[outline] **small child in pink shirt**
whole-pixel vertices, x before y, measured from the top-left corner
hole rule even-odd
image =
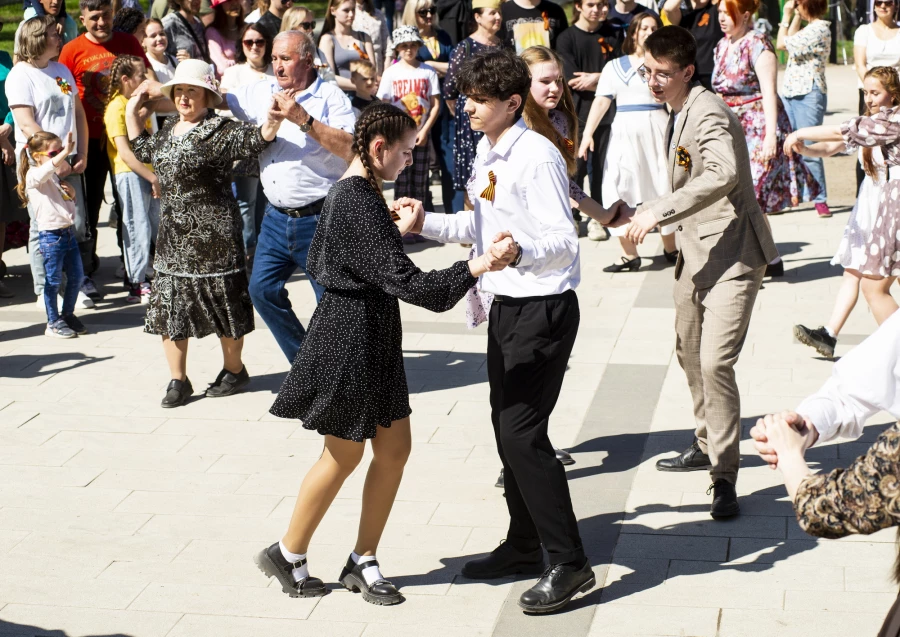
[[[17,193],[24,204],[31,204],[38,227],[40,248],[46,272],[44,298],[48,319],[46,336],[70,339],[86,332],[85,326],[74,316],[75,303],[84,276],[82,263],[74,229],[75,195],[73,187],[59,178],[72,171],[65,158],[75,152],[75,141],[69,132],[65,146],[56,134],[40,130],[29,138],[21,152]],[[62,313],[58,309],[57,296],[64,270],[67,277]]]

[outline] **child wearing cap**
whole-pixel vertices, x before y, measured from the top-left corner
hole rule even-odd
[[[398,59],[396,63],[385,69],[376,96],[391,103],[410,115],[419,126],[411,164],[399,176],[395,184],[394,198],[404,197],[425,200],[428,193],[429,171],[429,154],[428,143],[430,132],[439,115],[440,97],[440,86],[437,73],[434,68],[417,60],[417,54],[423,43],[416,26],[404,25],[394,30],[392,39]]]

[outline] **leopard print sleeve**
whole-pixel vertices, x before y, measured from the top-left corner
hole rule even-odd
[[[896,424],[881,434],[865,455],[859,457],[849,467],[811,476],[801,482],[795,499],[794,506],[799,525],[807,533],[818,537],[837,538],[853,534],[870,534],[882,529],[900,524],[900,427]]]

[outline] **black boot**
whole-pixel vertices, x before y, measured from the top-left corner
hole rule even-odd
[[[530,552],[521,552],[507,542],[504,541],[486,557],[469,561],[463,566],[462,575],[470,579],[493,579],[516,574],[536,574],[541,573],[544,567],[543,552],[540,547]]]
[[[292,573],[293,569],[303,565],[305,560],[298,563],[290,563],[285,559],[277,542],[255,556],[255,562],[260,570],[268,577],[274,577],[281,583],[283,592],[294,598],[301,597],[305,598],[314,597],[320,597],[326,595],[328,591],[322,580],[310,576],[298,582],[295,581]]]
[[[673,458],[662,459],[656,462],[656,466],[657,470],[661,471],[684,472],[688,471],[707,470],[711,468],[711,462],[708,455],[704,453],[700,450],[699,444],[695,441],[691,446],[679,455]]]
[[[395,605],[404,601],[404,597],[392,583],[385,579],[378,579],[369,586],[362,574],[362,569],[373,566],[379,566],[377,560],[371,560],[360,563],[354,563],[351,557],[340,574],[339,580],[344,587],[352,592],[359,592],[365,601],[377,605]]]
[[[740,509],[736,494],[735,485],[723,478],[719,478],[711,485],[707,491],[707,495],[713,492],[713,501],[711,506],[710,515],[715,519],[723,519],[735,516],[740,513]]]
[[[521,595],[518,603],[521,608],[527,612],[536,613],[549,613],[562,609],[577,593],[585,593],[594,587],[596,583],[595,576],[587,559],[580,568],[564,564],[552,565],[545,570],[540,580],[530,589]]]
[[[183,405],[193,393],[193,389],[188,377],[184,381],[173,378],[167,386],[166,394],[161,402],[161,407],[166,408],[172,408]]]

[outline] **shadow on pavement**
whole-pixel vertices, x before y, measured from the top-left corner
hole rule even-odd
[[[0,368],[0,377],[26,379],[49,375],[72,370],[92,363],[110,360],[114,356],[100,357],[95,357],[73,352],[55,354],[37,355],[9,355],[3,357],[3,364]],[[64,363],[70,363],[67,367],[61,367]]]
[[[69,637],[68,633],[62,630],[56,629],[47,629],[35,626],[14,623],[0,619],[0,635],[12,637]],[[116,634],[90,635],[83,635],[80,637],[133,637],[124,633],[114,633]]]

